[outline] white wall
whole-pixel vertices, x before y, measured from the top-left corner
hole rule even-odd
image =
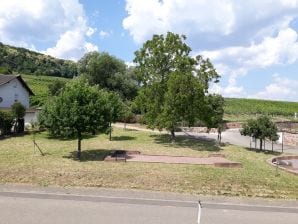
[[[24,116],[25,123],[33,123],[38,121],[38,115],[40,110],[35,110],[33,111],[26,111],[25,118]]]
[[[0,97],[4,98],[2,102],[0,102],[0,108],[9,108],[17,101],[21,103],[25,108],[29,108],[29,95],[28,91],[24,88],[21,82],[16,78],[5,84],[0,86]]]

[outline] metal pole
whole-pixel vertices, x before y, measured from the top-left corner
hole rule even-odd
[[[198,213],[197,224],[200,224],[201,214],[201,210],[202,208],[201,203],[202,202],[198,201]]]

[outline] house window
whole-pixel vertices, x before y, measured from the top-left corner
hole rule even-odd
[[[15,94],[15,102],[18,101],[18,94]]]
[[[1,96],[0,99],[0,103],[3,102],[3,98]]]

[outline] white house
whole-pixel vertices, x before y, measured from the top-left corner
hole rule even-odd
[[[0,109],[8,109],[16,102],[20,102],[27,110],[29,107],[29,96],[34,95],[32,91],[25,82],[20,75],[6,75],[0,74]]]

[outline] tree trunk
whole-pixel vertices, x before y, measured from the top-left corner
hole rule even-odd
[[[78,145],[77,158],[80,159],[81,159],[81,138],[82,140],[81,134],[82,133],[78,132]]]
[[[172,143],[175,142],[175,132],[173,127],[170,132],[171,132],[171,139]]]
[[[221,143],[221,130],[218,129],[218,141],[220,145]]]
[[[110,129],[109,134],[109,141],[113,140],[112,139],[112,130],[111,121],[109,124]]]
[[[260,139],[260,152],[262,149],[263,143],[263,139]]]

